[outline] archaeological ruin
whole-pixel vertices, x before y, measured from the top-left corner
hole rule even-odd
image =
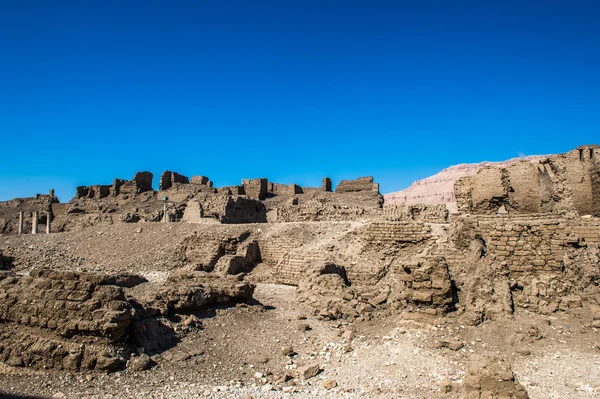
[[[256,287],[284,286],[294,290],[293,306],[303,324],[297,336],[322,328],[316,323],[334,323],[341,333],[340,360],[359,347],[349,326],[362,323],[370,328],[394,317],[428,324],[427,330],[450,331],[453,338],[462,331],[482,331],[489,325],[503,326],[522,319],[547,320],[536,326],[511,330],[505,348],[492,353],[501,360],[475,358],[465,367],[469,354],[462,345],[476,346],[481,341],[462,339],[459,345],[440,335],[437,351],[464,353],[463,374],[422,397],[517,398],[529,397],[507,360],[520,365],[520,345],[541,343],[555,321],[564,318],[597,344],[600,330],[600,145],[586,145],[561,154],[481,167],[476,173],[455,180],[452,195],[456,207],[443,203],[387,204],[373,176],[341,181],[335,188],[326,176],[318,188],[276,183],[264,178],[243,179],[238,186],[216,187],[208,176],[187,176],[166,170],[155,183],[151,172],[138,172],[131,180],[115,179],[112,183],[77,187],[70,202],[62,203],[52,193],[0,202],[0,362],[12,368],[80,373],[117,372],[152,372],[173,361],[172,353],[191,339],[203,340],[202,323],[209,325],[225,308],[252,311],[257,306]],[[310,378],[308,365],[321,361],[314,374],[330,366],[315,349],[305,354],[289,351],[283,362],[255,360],[247,378],[262,381],[277,390]],[[193,367],[208,367],[199,350],[180,362],[197,361]],[[271,356],[272,347],[255,356]],[[242,370],[250,360],[234,365]]]

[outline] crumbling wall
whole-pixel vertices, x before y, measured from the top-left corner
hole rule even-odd
[[[478,231],[486,244],[487,257],[491,263],[503,265],[510,274],[510,282],[512,290],[512,299],[515,306],[525,307],[546,313],[581,306],[583,300],[589,300],[595,303],[600,301],[600,294],[592,276],[600,275],[600,265],[575,264],[570,260],[580,251],[588,249],[597,254],[600,231],[600,222],[596,219],[562,219],[546,215],[540,215],[536,217],[522,218],[485,218],[478,220]],[[587,275],[584,279],[578,277],[582,274]]]
[[[394,205],[383,207],[382,214],[383,218],[390,221],[411,221],[409,220],[423,221],[433,223],[448,223],[449,212],[447,208],[444,204],[439,204],[437,205]]]
[[[271,269],[274,282],[291,285],[297,285],[307,271],[307,264],[313,263],[324,262],[330,258],[329,254],[323,251],[303,251],[304,242],[300,239],[286,236],[279,236],[265,239],[259,241],[260,250],[263,263]]]
[[[83,198],[96,198],[98,199],[108,197],[111,193],[112,185],[93,185],[91,186],[80,186],[76,187],[76,194],[75,199]]]
[[[302,194],[303,190],[301,186],[294,184],[287,185],[283,184],[268,182],[268,188],[267,193],[273,195],[291,195]]]
[[[366,231],[366,241],[373,243],[414,243],[430,239],[432,237],[430,226],[422,222],[398,222],[376,221],[377,222],[370,223]]]
[[[596,216],[600,216],[600,161],[598,161],[590,167],[591,192],[592,196],[591,211],[590,213]],[[595,157],[597,157],[600,159],[600,149],[593,153]]]
[[[577,149],[561,155],[557,156],[557,163],[564,168],[564,176],[565,182],[569,189],[572,205],[580,215],[586,215],[591,214],[600,217],[600,213],[597,214],[600,197],[593,195],[598,192],[594,187],[594,182],[598,176],[594,176],[594,172],[597,172],[600,161],[598,154],[600,147],[596,146],[582,146]]]
[[[312,309],[315,315],[332,318],[347,318],[368,317],[374,309],[405,309],[410,307],[427,309],[430,314],[443,314],[452,308],[453,297],[451,280],[445,260],[440,257],[425,257],[396,263],[386,268],[381,273],[369,275],[370,284],[356,284],[348,267],[332,262],[306,262],[298,284],[298,300]]]
[[[122,195],[126,195],[130,196],[142,193],[153,190],[152,186],[153,174],[150,172],[145,171],[143,172],[138,172],[134,175],[133,179],[129,181],[121,179],[114,179],[112,187],[111,192],[113,196]]]
[[[246,273],[253,269],[256,264],[261,262],[261,252],[257,240],[249,238],[251,231],[243,231],[237,234],[228,234],[221,236],[194,234],[184,239],[179,245],[175,253],[175,257],[181,261],[181,265],[183,269],[196,271],[211,272],[215,271],[222,275]]]
[[[598,245],[600,232],[600,220],[593,218],[566,217],[554,214],[539,214],[535,215],[474,216],[457,218],[452,222],[450,237],[454,248],[445,244],[438,249],[449,261],[451,273],[454,277],[459,293],[459,305],[467,312],[465,317],[474,324],[513,313],[523,308],[539,313],[548,314],[558,311],[567,311],[585,306],[597,306],[600,302],[600,253]]]
[[[132,319],[131,308],[126,299],[122,288],[114,285],[105,285],[102,279],[85,274],[58,272],[43,269],[32,271],[30,276],[1,275],[0,284],[0,328],[4,339],[0,347],[0,361],[17,366],[25,366],[37,368],[60,368],[76,370],[80,368],[108,370],[112,370],[122,363],[117,354],[118,350]],[[11,329],[11,335],[6,334]]]
[[[461,178],[455,183],[454,190],[458,208],[461,213],[486,214],[494,214],[500,210],[515,213],[557,212],[565,210],[577,212],[581,215],[591,215],[600,216],[598,179],[600,160],[597,154],[599,146],[582,146],[572,151],[544,158],[535,162],[527,161],[516,162],[502,167],[490,166],[482,169],[475,175]]]
[[[206,176],[192,176],[192,178],[190,182],[191,184],[202,185],[212,188],[213,186],[213,182]]]
[[[125,366],[127,360],[137,348],[143,347],[144,352],[151,355],[169,348],[177,341],[177,321],[172,321],[167,318],[179,314],[204,310],[210,306],[248,300],[252,297],[254,285],[225,278],[220,274],[207,275],[199,272],[188,272],[171,275],[166,283],[145,289],[140,287],[149,283],[141,277],[127,274],[107,275],[57,271],[48,269],[34,269],[29,276],[16,275],[5,271],[0,273],[0,361],[11,366],[44,369],[93,370],[112,371]],[[246,248],[242,255],[251,258],[257,254]]]
[[[336,193],[359,192],[360,191],[370,191],[379,192],[379,184],[373,182],[373,176],[369,176],[367,177],[361,177],[355,180],[342,180],[337,186],[335,190]]]
[[[162,173],[160,178],[159,187],[160,191],[168,189],[177,183],[184,184],[189,184],[189,178],[176,172],[172,172],[167,170]]]
[[[187,222],[196,223],[210,220],[222,223],[234,224],[249,223],[267,223],[266,209],[264,205],[261,201],[243,196],[221,195],[205,195],[199,195],[188,202],[182,219]]]
[[[152,184],[153,178],[153,174],[144,170],[143,172],[137,172],[134,176],[132,180],[135,184],[137,189],[137,193],[140,193],[153,190]]]
[[[221,219],[222,223],[236,224],[243,223],[267,223],[266,208],[262,202],[241,196],[227,196],[223,217]]]
[[[284,205],[277,206],[274,211],[275,215],[273,222],[279,222],[324,221],[339,221],[354,220],[368,216],[369,212],[365,207],[340,205],[330,202],[323,198],[310,200],[299,203],[298,198]]]
[[[226,186],[215,189],[217,190],[217,194],[222,195],[245,195],[244,186],[242,185],[238,185],[240,186]]]
[[[382,212],[383,196],[376,192],[370,191],[339,193],[325,192],[320,189],[312,188],[303,188],[303,193],[292,195],[272,196],[265,201],[269,214],[269,222],[278,223],[286,222],[333,221],[368,220],[380,217]]]
[[[258,178],[256,179],[244,179],[242,182],[245,194],[246,195],[251,198],[262,200],[266,199],[268,191],[268,180],[265,178]]]

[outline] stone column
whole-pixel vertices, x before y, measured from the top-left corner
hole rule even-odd
[[[46,234],[50,234],[51,232],[51,220],[52,216],[51,212],[47,212],[46,227]]]
[[[18,234],[23,234],[23,221],[24,223],[23,216],[24,216],[23,211],[20,211],[19,214],[18,232]]]
[[[36,234],[37,233],[38,221],[38,212],[36,211],[33,212],[32,221],[32,234]]]

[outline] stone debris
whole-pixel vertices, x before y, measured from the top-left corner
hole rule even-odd
[[[470,361],[468,367],[468,372],[459,391],[459,398],[469,399],[473,397],[505,398],[526,399],[529,397],[525,389],[516,379],[509,364],[495,357],[483,356],[475,356]]]
[[[323,388],[329,390],[334,388],[337,387],[337,382],[334,380],[324,380],[322,383]]]
[[[320,369],[319,365],[316,363],[312,363],[297,368],[296,372],[298,376],[298,378],[305,379],[303,380],[309,379],[315,376],[319,373]]]
[[[295,354],[294,350],[292,346],[288,345],[289,346],[283,346],[281,349],[281,353],[285,356],[291,356]]]

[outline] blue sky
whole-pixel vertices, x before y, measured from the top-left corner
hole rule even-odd
[[[278,182],[317,186],[323,176],[344,179],[373,174],[384,192],[392,192],[455,163],[504,160],[515,156],[563,152],[585,143],[600,143],[600,2],[596,1],[275,1],[161,1],[95,0],[69,2],[57,1],[0,1],[0,200],[33,195],[53,187],[63,202],[72,197],[76,185],[110,184],[115,177],[130,179],[137,170],[151,170],[156,178],[165,168],[189,175],[207,175],[218,185],[238,184],[242,178],[265,177]]]

